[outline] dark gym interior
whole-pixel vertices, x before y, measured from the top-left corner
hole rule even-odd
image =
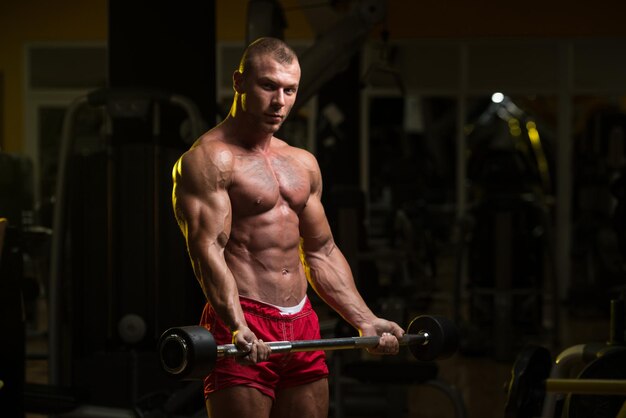
[[[324,181],[323,203],[336,241],[348,259],[359,290],[373,311],[406,327],[415,316],[427,314],[448,318],[458,330],[458,346],[450,358],[420,362],[404,347],[397,356],[372,356],[364,350],[329,351],[330,417],[626,418],[626,344],[625,339],[626,239],[626,7],[618,1],[577,2],[430,2],[390,0],[220,0],[169,3],[111,0],[5,1],[0,6],[0,414],[6,418],[78,417],[206,417],[199,380],[177,380],[163,373],[157,348],[160,335],[170,327],[197,325],[204,301],[172,211],[172,165],[199,135],[223,119],[232,101],[232,73],[247,42],[263,35],[283,38],[297,51],[303,74],[296,104],[277,136],[316,155]],[[319,316],[323,339],[356,335],[311,289],[308,294]]]

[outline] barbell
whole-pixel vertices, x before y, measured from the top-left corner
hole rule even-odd
[[[158,342],[158,348],[162,369],[168,374],[184,380],[202,379],[212,371],[218,358],[244,356],[247,352],[238,348],[233,344],[218,345],[210,331],[202,326],[171,327],[162,334]],[[443,317],[423,315],[417,317],[411,321],[404,336],[399,339],[400,346],[407,346],[414,357],[422,361],[430,361],[447,358],[454,354],[458,347],[458,332],[456,326],[449,320]],[[266,342],[273,354],[312,351],[324,351],[373,348],[378,345],[380,337],[376,336],[366,337],[350,337],[310,340]]]

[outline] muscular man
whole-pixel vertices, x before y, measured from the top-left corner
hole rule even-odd
[[[205,380],[208,415],[213,418],[232,417],[255,418],[326,417],[328,410],[328,372],[323,351],[270,355],[270,348],[262,341],[315,339],[320,338],[318,319],[307,297],[307,278],[299,249],[300,245],[310,272],[308,279],[319,296],[364,336],[380,335],[380,345],[371,351],[382,354],[398,352],[398,339],[404,332],[397,324],[375,316],[358,293],[348,264],[335,243],[321,203],[322,183],[320,169],[314,156],[273,136],[287,116],[295,101],[300,77],[300,66],[295,52],[279,39],[261,38],[248,46],[233,77],[234,99],[230,112],[224,121],[201,136],[174,166],[173,206],[177,220],[184,235],[195,274],[207,299],[201,321],[214,335],[218,344],[234,343],[241,349],[248,350],[247,357],[238,361],[228,358],[218,360],[215,369]]]

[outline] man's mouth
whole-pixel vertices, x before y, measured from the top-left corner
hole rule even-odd
[[[276,114],[267,114],[268,118],[272,120],[272,122],[276,122],[275,123],[281,122],[283,118],[282,115]]]

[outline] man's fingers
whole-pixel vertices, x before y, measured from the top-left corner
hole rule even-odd
[[[252,342],[247,344],[246,348],[247,352],[245,356],[240,357],[238,361],[243,364],[253,364],[268,360],[271,353],[271,348],[261,340],[256,340]]]
[[[381,336],[378,344],[377,351],[384,354],[395,354],[399,352],[399,343],[397,338],[392,334],[385,331]]]
[[[257,340],[257,362],[259,362],[264,361],[268,359],[270,354],[271,354],[271,348],[261,340]]]

